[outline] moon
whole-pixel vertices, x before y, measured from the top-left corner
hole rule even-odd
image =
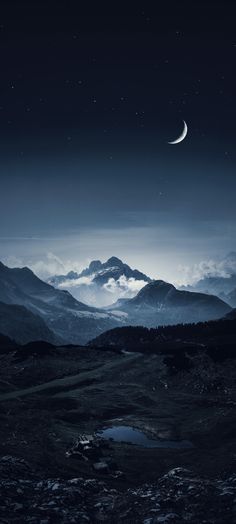
[[[186,122],[183,119],[184,127],[184,128],[181,134],[176,140],[168,142],[168,144],[172,144],[171,145],[180,143],[181,142],[185,139],[186,135],[187,135],[188,129]]]

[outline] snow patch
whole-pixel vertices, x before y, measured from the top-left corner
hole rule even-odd
[[[75,317],[82,318],[89,318],[100,319],[111,318],[109,317],[111,316],[106,313],[98,312],[80,311],[74,311],[72,312]]]
[[[126,318],[124,317],[128,317],[128,313],[122,311],[116,310],[112,310],[112,315],[119,317]]]

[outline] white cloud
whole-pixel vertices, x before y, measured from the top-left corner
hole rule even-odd
[[[186,284],[193,284],[202,279],[206,277],[220,277],[229,278],[232,274],[236,274],[236,253],[232,252],[223,258],[217,260],[213,259],[204,260],[190,266],[180,265],[179,264],[178,269],[182,275],[181,283]]]
[[[68,279],[62,282],[57,286],[62,289],[66,289],[76,287],[83,285],[91,285],[92,283],[93,277],[94,275],[90,276],[86,276],[75,279]]]
[[[29,257],[16,257],[12,255],[8,256],[3,259],[4,263],[9,267],[22,267],[26,266],[30,268],[39,278],[46,279],[55,275],[67,274],[71,270],[80,272],[82,267],[76,262],[68,259],[63,261],[63,260],[52,252],[48,251],[43,257],[38,260],[32,259]]]
[[[24,265],[23,261],[22,259],[17,257],[13,255],[9,255],[11,256],[5,257],[4,256],[3,261],[7,266],[11,268],[18,267],[23,267]]]
[[[93,281],[95,274],[91,274],[93,275],[81,277],[76,279],[67,279],[58,285],[59,288],[68,290],[77,299],[90,305],[101,307],[109,305],[120,298],[131,298],[137,294],[142,287],[146,285],[145,281],[140,281],[133,278],[127,278],[124,274],[117,280],[111,278],[104,284],[100,287],[97,283]]]
[[[110,278],[107,283],[105,283],[103,287],[108,291],[113,294],[118,293],[122,295],[123,296],[130,293],[135,294],[147,284],[148,283],[143,280],[136,280],[136,279],[132,277],[128,278],[124,275],[121,275],[116,281],[114,278]]]
[[[113,278],[109,278],[108,282],[107,282],[102,286],[104,290],[110,293],[119,296],[135,295],[140,289],[148,283],[142,280],[136,280],[134,277],[128,278],[124,275],[122,275],[116,280]],[[68,279],[58,285],[59,288],[64,289],[70,289],[78,287],[82,285],[90,286],[95,284],[93,283],[94,273],[93,275],[81,277],[77,279]]]
[[[40,260],[31,264],[30,263],[30,267],[35,273],[43,278],[47,278],[47,277],[59,274],[63,274],[65,271],[65,265],[61,259],[52,253],[50,251],[46,256],[45,260]]]

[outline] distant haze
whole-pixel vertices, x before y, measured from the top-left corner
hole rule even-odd
[[[5,254],[1,248],[1,260],[10,267],[20,267],[29,266],[41,279],[46,279],[51,276],[58,275],[65,275],[72,270],[80,272],[95,258],[104,261],[112,255],[116,255],[133,268],[142,271],[152,279],[161,279],[179,285],[192,283],[206,276],[227,276],[236,273],[236,256],[234,252],[217,256],[216,252],[212,249],[212,256],[207,256],[207,252],[196,251],[189,252],[183,248],[175,251],[171,249],[171,245],[161,249],[159,253],[152,249],[152,235],[156,233],[152,231],[147,231],[143,239],[142,250],[140,246],[140,231],[132,231],[132,235],[124,239],[123,232],[112,232],[112,238],[108,238],[103,249],[101,245],[101,236],[86,232],[86,236],[77,238],[75,236],[63,238],[38,238],[6,239],[1,241],[1,245],[5,248]],[[123,248],[118,249],[119,241]]]

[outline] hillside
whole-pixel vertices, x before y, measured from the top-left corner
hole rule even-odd
[[[0,263],[0,293],[1,301],[7,304],[23,306],[42,319],[49,329],[53,332],[59,344],[63,341],[69,343],[84,343],[94,336],[110,328],[120,324],[121,320],[120,316],[94,308],[88,306],[76,300],[69,292],[57,289],[41,280],[28,268],[9,268]],[[31,340],[36,338],[33,334]],[[32,324],[32,334],[34,328]],[[31,316],[33,322],[34,317]]]
[[[24,306],[7,304],[0,302],[0,333],[4,334],[19,343],[24,344],[30,341],[42,340],[54,343],[56,342],[56,338],[54,334],[47,326],[43,319],[38,315],[34,314]]]
[[[219,298],[211,295],[186,291],[177,290],[173,285],[160,280],[156,280],[143,287],[135,297],[131,299],[124,299],[111,306],[110,310],[121,310],[127,314],[126,323],[129,324],[143,325],[149,327],[155,327],[159,325],[164,325],[196,322],[220,318],[230,311],[231,307]]]

